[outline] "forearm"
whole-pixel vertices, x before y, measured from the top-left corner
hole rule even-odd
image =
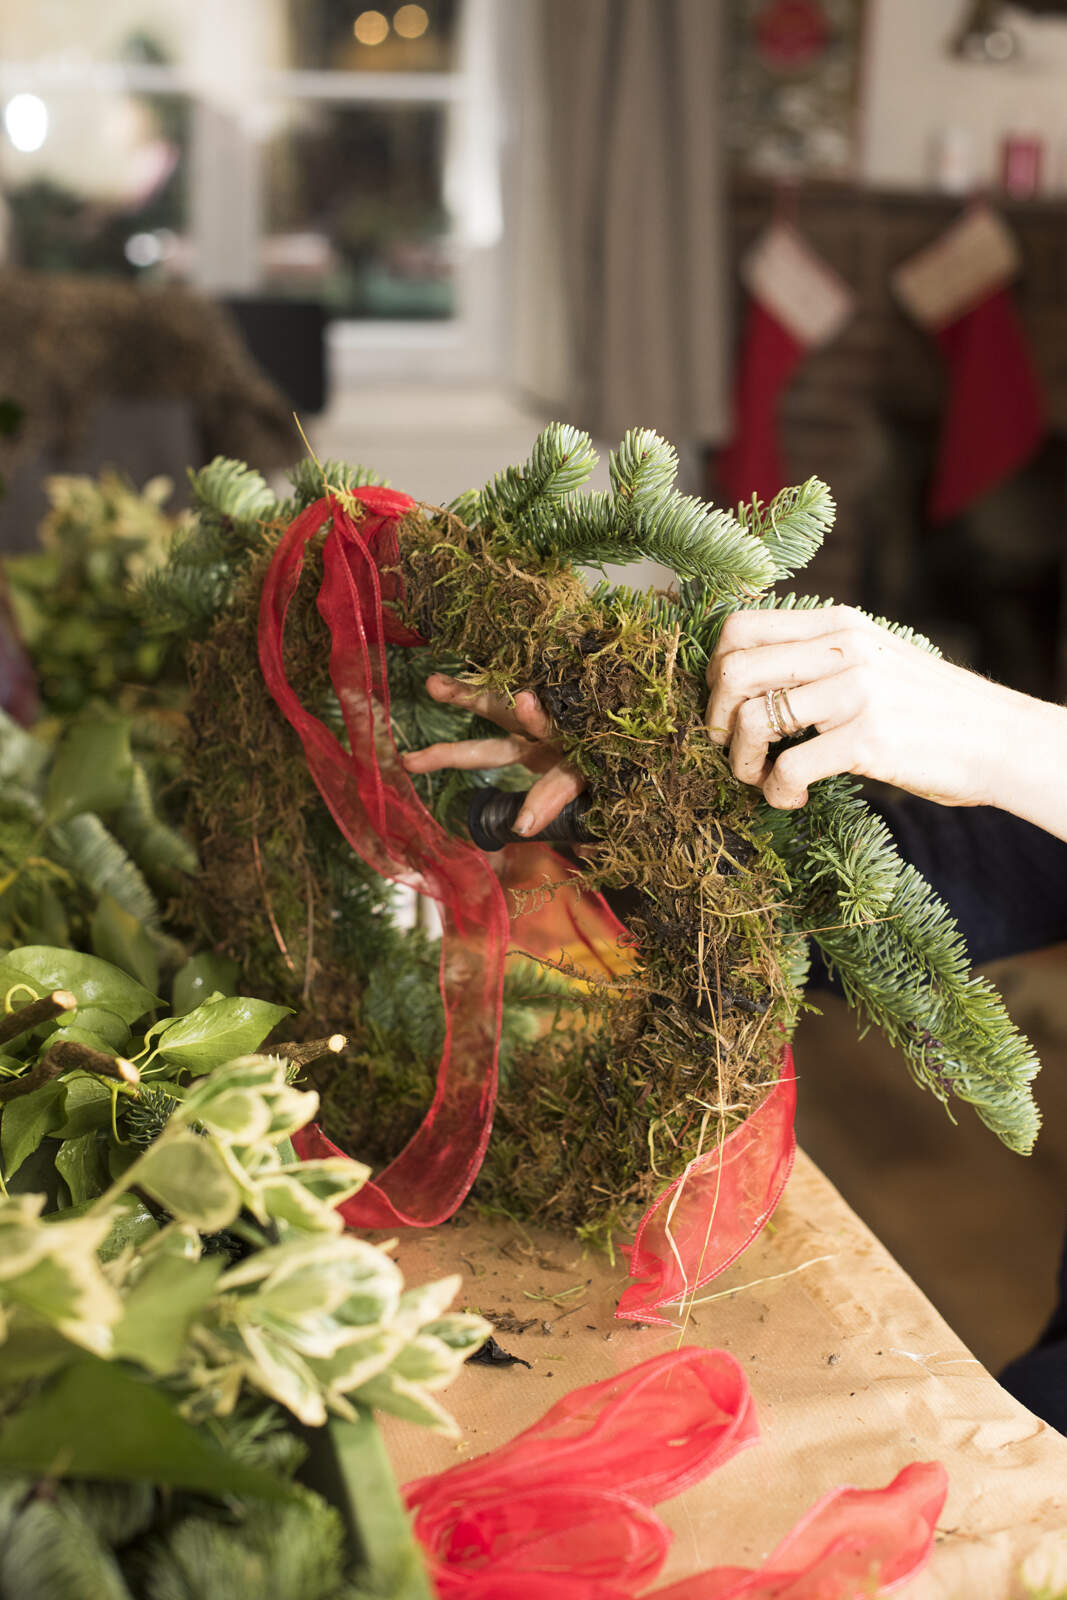
[[[1008,689],[1002,689],[985,739],[988,752],[988,803],[1027,821],[1062,840],[1067,840],[1067,707],[1040,701]]]

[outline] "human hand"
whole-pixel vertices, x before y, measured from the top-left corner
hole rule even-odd
[[[706,673],[711,693],[705,718],[712,739],[729,747],[730,765],[737,779],[760,787],[769,804],[786,810],[804,805],[810,783],[832,774],[849,773],[880,780],[947,805],[997,804],[1018,810],[1004,792],[1004,753],[1014,742],[1020,707],[1041,705],[947,662],[899,638],[850,607],[836,606],[810,610],[736,612],[728,618]],[[818,735],[772,756],[770,746],[783,736],[814,726]],[[776,715],[783,731],[773,728]]]
[[[505,697],[478,690],[442,674],[431,674],[425,686],[434,700],[456,705],[492,721],[506,732],[506,737],[444,742],[404,754],[401,759],[409,773],[420,774],[451,768],[464,770],[491,769],[518,763],[539,776],[528,791],[512,830],[521,835],[535,835],[548,825],[570,801],[585,789],[584,779],[564,761],[559,742],[553,738],[550,720],[533,692],[521,691],[511,704]]]

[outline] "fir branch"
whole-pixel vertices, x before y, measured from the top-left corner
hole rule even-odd
[[[808,805],[799,814],[762,809],[772,846],[785,862],[792,885],[792,914],[801,919],[841,982],[847,1001],[903,1051],[915,1080],[946,1102],[949,1091],[973,1106],[981,1119],[1015,1152],[1029,1153],[1040,1123],[1029,1088],[1039,1066],[1031,1045],[1011,1022],[995,990],[983,979],[971,977],[965,943],[949,910],[918,872],[900,859],[887,826],[860,800],[854,780],[838,777],[813,785]]]
[[[800,486],[783,488],[766,507],[755,498],[748,506],[739,508],[739,519],[746,528],[760,538],[775,564],[774,581],[780,581],[806,566],[821,546],[834,521],[836,507],[828,486],[814,476]]]
[[[218,518],[241,524],[258,523],[266,519],[273,513],[277,497],[262,476],[242,462],[217,456],[209,464],[198,472],[190,472],[190,483],[198,505]]]
[[[696,498],[672,492],[637,509],[631,540],[636,552],[667,565],[684,578],[702,578],[722,592],[739,598],[753,595],[774,580],[774,563],[767,549],[728,512],[713,508]]]
[[[366,485],[387,486],[387,481],[367,467],[329,459],[322,463],[306,458],[290,469],[288,476],[293,488],[296,507],[301,510],[323,497],[327,487],[337,490],[349,490]]]
[[[578,488],[587,480],[598,459],[589,435],[567,424],[551,423],[537,436],[528,461],[522,466],[509,468],[495,477],[481,492],[478,503],[481,519],[502,527],[511,527],[541,501],[558,501]]]
[[[639,559],[639,552],[624,547],[625,523],[620,521],[618,504],[605,491],[596,491],[559,502],[534,505],[512,532],[527,550],[542,556],[556,556],[577,565],[600,565],[606,562],[619,563]]]
[[[128,913],[150,931],[159,927],[159,909],[154,896],[139,869],[97,816],[91,813],[83,813],[63,822],[52,825],[48,832],[56,861],[90,889],[95,898],[107,893]]]
[[[159,817],[147,775],[142,764],[135,761],[128,795],[113,819],[113,828],[119,840],[131,854],[148,877],[169,886],[177,875],[188,875],[196,872],[198,865],[196,852],[188,840]]]
[[[646,510],[671,490],[678,471],[678,454],[671,444],[649,429],[634,428],[626,433],[617,452],[610,452],[609,468],[612,491],[617,500],[628,502],[634,511]]]

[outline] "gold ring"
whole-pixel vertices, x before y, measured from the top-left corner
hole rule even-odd
[[[775,691],[775,708],[780,722],[789,736],[794,735],[800,731],[802,725],[796,716],[790,703],[786,689],[784,687]]]
[[[778,702],[778,696],[783,691],[769,690],[764,693],[763,698],[767,719],[774,736],[779,739],[786,736],[786,729],[781,720]]]

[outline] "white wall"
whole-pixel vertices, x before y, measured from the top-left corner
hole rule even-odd
[[[869,0],[870,10],[864,114],[862,177],[877,186],[910,189],[930,186],[931,149],[940,131],[948,127],[962,128],[970,136],[978,183],[996,182],[1000,167],[999,147],[1004,134],[1015,129],[1033,130],[1045,141],[1045,188],[1051,192],[1067,192],[1067,19],[1030,17],[1008,6],[1003,15],[1017,33],[1023,47],[1014,61],[1000,66],[966,63],[950,58],[945,47],[964,13],[964,0]]]

